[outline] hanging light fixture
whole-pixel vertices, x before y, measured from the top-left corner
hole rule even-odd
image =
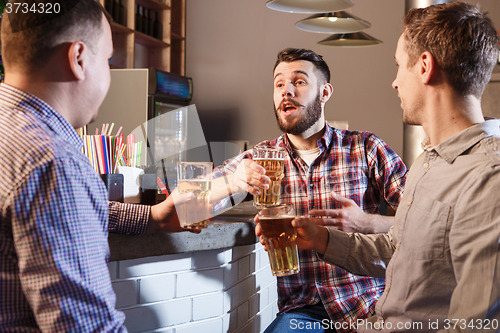
[[[334,34],[329,37],[318,42],[318,44],[327,46],[346,47],[358,47],[373,46],[378,45],[383,42],[363,32],[354,32],[356,33]]]
[[[353,6],[355,4],[349,0],[269,0],[266,4],[267,7],[274,10],[291,13],[301,13],[308,14],[330,12],[340,11]]]
[[[370,22],[363,20],[355,16],[343,11],[338,11],[340,12],[315,14],[305,19],[298,21],[295,25],[298,29],[310,32],[319,33],[348,33],[357,32],[368,28],[372,25]]]

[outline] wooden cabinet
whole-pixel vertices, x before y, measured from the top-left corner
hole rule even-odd
[[[111,60],[111,68],[146,68],[151,67],[181,75],[185,74],[185,0],[100,0],[102,4],[114,19],[111,25],[114,45],[114,54]]]

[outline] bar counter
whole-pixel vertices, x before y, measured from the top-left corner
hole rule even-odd
[[[141,236],[110,233],[108,237],[111,255],[110,261],[133,259],[153,256],[229,248],[244,245],[256,244],[257,240],[254,231],[254,226],[253,219],[257,212],[251,201],[247,201],[241,203],[224,213],[213,218],[209,223],[208,227],[198,234],[188,232],[172,233],[163,232],[142,234]]]
[[[215,333],[238,332],[261,332],[269,325],[277,312],[277,282],[270,269],[267,253],[255,236],[253,219],[257,211],[250,202],[244,202],[215,218],[198,234],[188,232],[174,233],[161,232],[136,236],[109,233],[109,241],[112,261],[108,265],[113,288],[116,295],[116,307],[126,315],[125,324],[129,332],[211,332]]]

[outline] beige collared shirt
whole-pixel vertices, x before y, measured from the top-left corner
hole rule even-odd
[[[386,288],[376,307],[379,325],[367,324],[363,327],[359,326],[360,331],[383,327],[384,331],[399,332],[431,332],[436,330],[467,332],[499,331],[500,325],[500,121],[490,120],[467,129],[422,153],[414,163],[408,175],[404,193],[397,211],[395,224],[387,234],[364,235],[360,234],[348,234],[329,228],[329,241],[327,250],[322,259],[360,275],[386,276]]]

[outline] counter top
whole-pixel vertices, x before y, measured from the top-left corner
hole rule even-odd
[[[252,205],[252,201],[246,201],[236,206],[222,214],[215,217],[209,223],[208,227],[198,234],[188,232],[172,233],[163,232],[143,234],[139,236],[110,233],[108,238],[111,254],[110,260],[114,261],[170,254],[227,248],[236,246],[253,244],[259,241],[255,235],[253,219],[257,212],[256,208]]]

